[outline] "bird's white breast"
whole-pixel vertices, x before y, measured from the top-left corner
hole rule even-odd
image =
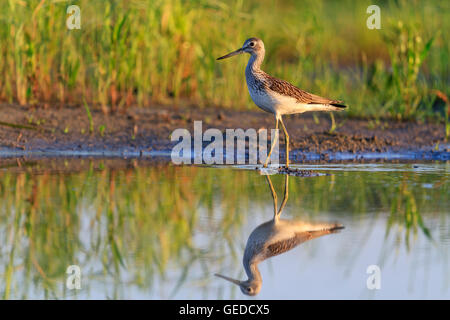
[[[275,104],[276,106],[276,101],[273,100],[271,96],[267,94],[267,92],[262,90],[258,90],[249,86],[248,85],[249,92],[252,99],[255,104],[266,112],[275,113],[274,108]]]

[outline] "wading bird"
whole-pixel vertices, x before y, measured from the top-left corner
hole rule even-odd
[[[343,225],[336,223],[308,223],[300,221],[280,219],[280,216],[286,204],[288,197],[288,182],[289,175],[285,175],[285,190],[283,200],[279,210],[277,204],[277,196],[269,176],[266,176],[272,195],[274,207],[274,215],[272,219],[256,227],[250,235],[248,239],[244,253],[243,262],[244,268],[249,279],[245,281],[238,280],[219,274],[214,274],[239,286],[242,292],[247,295],[254,296],[260,292],[262,284],[262,278],[257,265],[261,262],[271,257],[287,252],[302,243],[325,235],[335,233],[344,228]]]
[[[265,53],[265,49],[263,41],[257,38],[251,38],[246,40],[241,48],[216,59],[220,60],[244,53],[249,53],[251,56],[245,70],[246,81],[250,95],[255,104],[263,110],[270,113],[274,114],[276,122],[275,127],[278,130],[278,122],[280,122],[285,135],[286,159],[286,167],[289,168],[289,136],[282,119],[282,115],[302,113],[310,111],[339,111],[346,108],[341,101],[328,99],[309,93],[298,88],[286,81],[275,78],[269,75],[260,69]],[[263,167],[267,167],[271,154],[279,135],[276,135],[271,144],[270,150]]]

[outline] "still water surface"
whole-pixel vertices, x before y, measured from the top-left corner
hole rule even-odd
[[[247,239],[257,226],[273,218],[274,210],[272,194],[266,177],[253,170],[192,166],[178,167],[162,163],[144,164],[130,161],[110,169],[110,162],[82,160],[46,160],[0,166],[0,297],[7,299],[37,298],[64,299],[255,299],[243,294],[237,285],[214,276],[218,273],[241,280],[247,279],[242,262]],[[321,236],[305,242],[286,252],[263,261],[258,266],[263,280],[257,299],[331,299],[450,298],[450,165],[445,163],[385,164],[344,164],[302,165],[296,167],[324,174],[316,177],[288,177],[288,197],[280,218],[305,223],[340,223],[346,227],[341,232]],[[79,265],[81,272],[81,290],[68,290],[66,269],[71,265]],[[371,275],[366,272],[369,265],[378,265],[381,271],[380,290],[368,290],[366,281]],[[270,177],[280,206],[284,197],[285,176],[275,175]]]

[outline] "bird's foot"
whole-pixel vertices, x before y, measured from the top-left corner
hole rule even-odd
[[[293,176],[306,177],[312,177],[322,175],[319,173],[314,171],[308,170],[304,170],[288,167],[290,166],[283,166],[278,168],[278,173],[281,174],[285,174]]]

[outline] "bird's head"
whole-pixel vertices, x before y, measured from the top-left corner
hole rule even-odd
[[[239,286],[241,290],[245,295],[254,296],[258,294],[260,292],[262,284],[260,281],[253,280],[253,281],[248,280],[246,281],[242,281],[238,280],[225,276],[218,274],[214,274],[219,277],[235,284]]]
[[[250,54],[253,55],[257,55],[265,52],[264,44],[262,40],[258,38],[250,38],[245,41],[242,47],[228,54],[218,58],[216,59],[219,60],[229,58],[233,56],[241,54],[245,52]]]

